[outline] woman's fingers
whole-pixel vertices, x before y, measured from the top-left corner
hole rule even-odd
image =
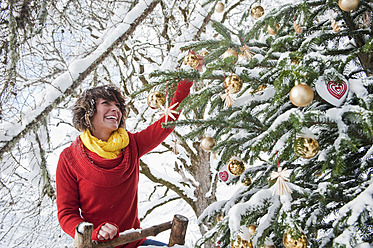
[[[118,232],[117,228],[114,225],[107,223],[103,225],[102,225],[98,233],[97,238],[100,240],[104,240],[113,239],[116,235]]]

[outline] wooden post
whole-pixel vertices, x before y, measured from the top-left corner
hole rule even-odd
[[[83,233],[80,233],[78,230],[78,225],[75,230],[74,242],[73,247],[76,248],[92,248],[92,240],[93,224],[89,223],[85,223],[83,227]]]
[[[171,247],[175,245],[176,244],[180,245],[184,245],[185,243],[185,238],[188,222],[188,218],[178,214],[175,214],[173,219],[172,224],[169,242],[168,247]]]

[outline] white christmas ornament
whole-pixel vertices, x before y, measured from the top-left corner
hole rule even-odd
[[[331,104],[338,107],[342,105],[346,98],[349,90],[349,83],[345,81],[341,81],[337,82],[333,81],[329,81],[328,83],[325,83],[325,81],[321,79],[322,80],[318,79],[315,84],[317,93],[326,101]]]
[[[179,114],[179,112],[174,110],[173,110],[176,106],[179,103],[174,103],[173,105],[169,106],[168,100],[166,100],[165,106],[160,105],[160,106],[162,110],[161,115],[162,113],[161,117],[165,116],[165,123],[167,123],[168,119],[168,117],[170,117],[174,120],[176,120],[176,117],[172,114]]]
[[[291,194],[292,191],[286,182],[289,181],[289,177],[291,172],[286,169],[288,168],[283,169],[283,171],[281,167],[278,167],[278,171],[276,172],[272,172],[270,179],[272,180],[276,179],[276,183],[273,185],[274,189],[273,191],[273,195],[287,195]]]

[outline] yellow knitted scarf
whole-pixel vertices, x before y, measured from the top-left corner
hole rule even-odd
[[[112,133],[107,142],[99,139],[93,136],[88,129],[81,134],[80,137],[83,143],[86,148],[104,158],[109,159],[113,159],[117,157],[123,148],[125,148],[129,143],[129,137],[127,131],[121,127]]]

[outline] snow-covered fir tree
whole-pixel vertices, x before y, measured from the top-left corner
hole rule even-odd
[[[215,223],[214,227],[197,244],[198,248],[209,240],[214,240],[217,247],[346,247],[354,247],[360,243],[373,241],[372,133],[372,85],[373,81],[372,36],[372,1],[345,0],[339,1],[299,1],[281,4],[275,8],[270,1],[246,1],[242,3],[227,1],[219,2],[205,36],[201,40],[191,42],[182,48],[185,56],[191,51],[196,61],[195,53],[205,57],[205,70],[201,75],[195,91],[184,105],[187,119],[177,121],[177,125],[190,126],[192,131],[183,137],[205,142],[201,137],[208,136],[216,141],[211,152],[211,160],[217,162],[217,166],[211,168],[215,177],[229,185],[242,184],[229,200],[219,201],[210,205],[199,219],[203,223]],[[160,71],[166,81],[178,76],[179,71],[167,74]],[[194,64],[181,58],[180,63]]]

